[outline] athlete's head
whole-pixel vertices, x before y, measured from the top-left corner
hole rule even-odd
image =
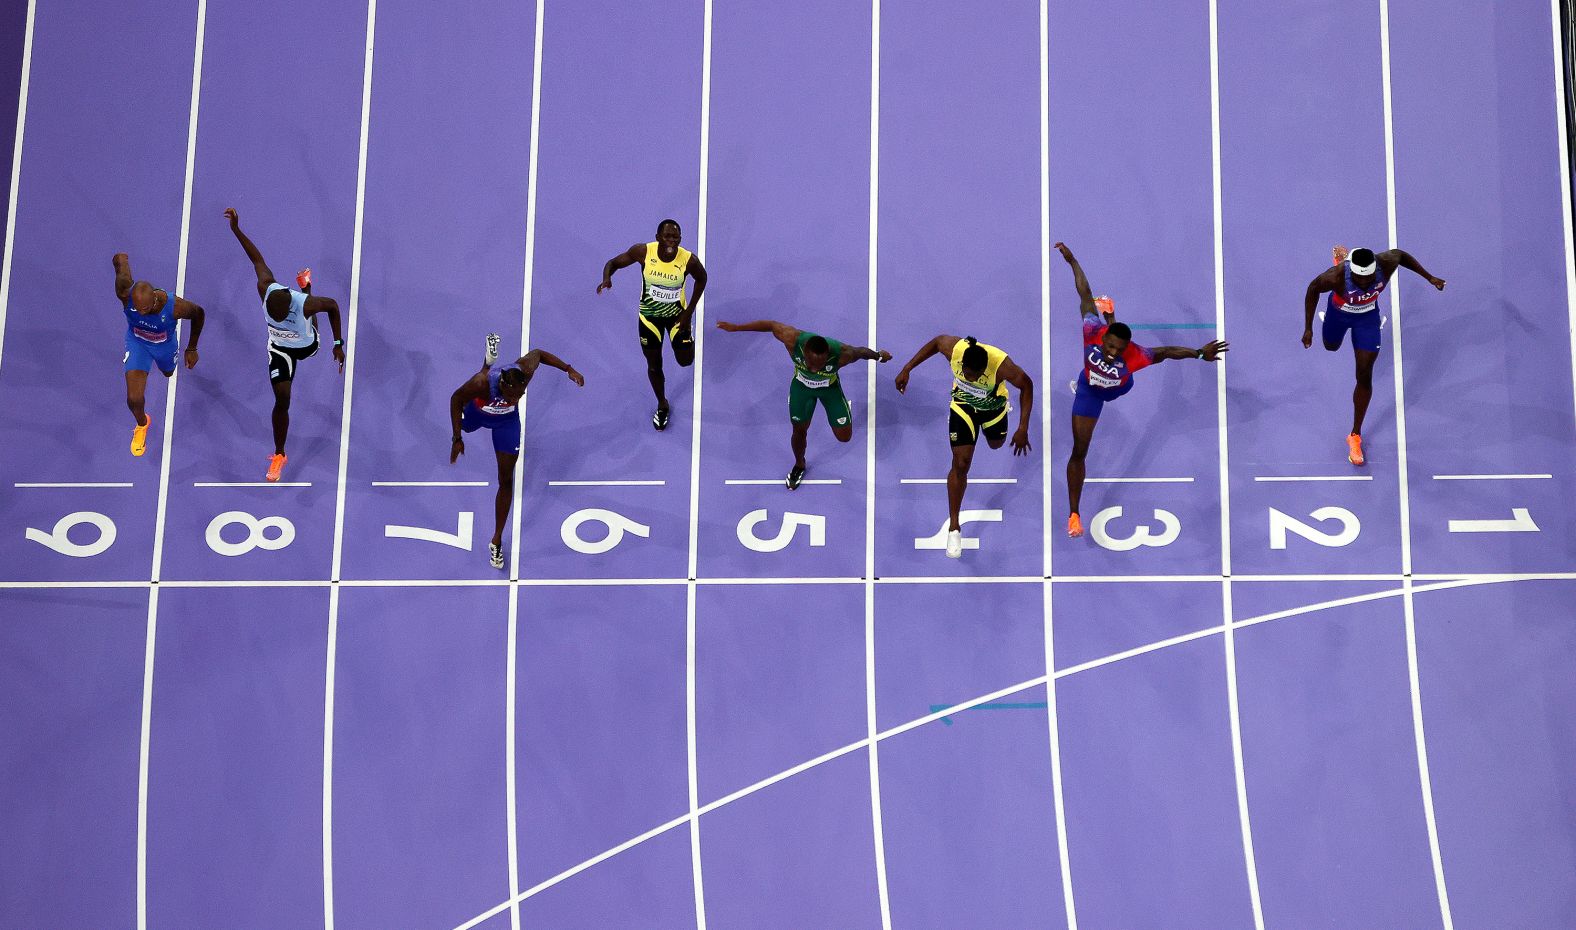
[[[819,335],[813,335],[805,343],[803,350],[803,355],[806,366],[813,371],[818,371],[822,369],[830,362],[830,348],[826,339]]]
[[[1131,340],[1131,331],[1127,324],[1120,322],[1114,322],[1109,325],[1101,341],[1100,348],[1103,357],[1108,363],[1113,362],[1125,351]]]
[[[682,232],[679,223],[670,218],[660,222],[657,228],[656,237],[657,242],[663,247],[676,249],[682,241]]]
[[[281,288],[270,292],[265,301],[265,308],[270,315],[280,318],[287,314],[291,305],[291,295],[288,290]]]
[[[133,286],[130,296],[130,300],[133,307],[138,313],[145,315],[152,315],[161,308],[156,298],[155,289],[148,281],[136,281]]]
[[[513,403],[518,402],[525,392],[527,379],[522,371],[517,368],[507,368],[500,374],[499,383],[499,390],[504,400]]]
[[[1359,248],[1350,252],[1347,260],[1348,266],[1354,278],[1366,285],[1374,276],[1377,270],[1377,262],[1375,253],[1371,249]]]
[[[963,376],[966,380],[974,381],[982,377],[990,358],[984,347],[979,345],[973,336],[965,337],[966,346],[960,361]]]

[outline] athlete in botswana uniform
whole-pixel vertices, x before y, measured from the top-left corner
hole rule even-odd
[[[642,267],[642,288],[639,306],[639,338],[647,364],[647,374],[658,403],[652,422],[655,429],[664,430],[669,422],[670,406],[666,397],[661,348],[665,336],[670,339],[676,361],[683,368],[694,362],[695,347],[691,323],[706,284],[706,272],[699,258],[681,247],[682,233],[676,220],[665,219],[658,225],[656,241],[636,244],[607,261],[597,294],[612,287],[612,274],[619,269],[636,264]],[[694,281],[693,292],[686,298],[684,284],[686,276]]]
[[[1305,293],[1305,328],[1301,338],[1304,348],[1312,347],[1313,321],[1319,294],[1328,292],[1329,296],[1323,316],[1322,335],[1325,348],[1330,351],[1339,350],[1347,330],[1351,331],[1356,367],[1356,385],[1352,396],[1354,411],[1353,427],[1347,439],[1349,463],[1360,466],[1366,463],[1361,441],[1361,430],[1372,393],[1372,373],[1381,345],[1381,315],[1377,300],[1399,267],[1406,267],[1424,278],[1438,290],[1443,290],[1446,282],[1429,274],[1414,257],[1399,248],[1376,254],[1366,247],[1350,251],[1338,245],[1332,249],[1333,265],[1311,281]]]
[[[1012,437],[1013,455],[1026,455],[1030,450],[1028,423],[1034,395],[1034,382],[1003,350],[979,342],[972,337],[940,335],[921,347],[895,378],[898,392],[905,393],[911,369],[933,355],[942,354],[949,360],[954,377],[949,416],[949,433],[953,459],[947,480],[950,520],[945,553],[953,559],[962,556],[960,509],[978,437],[983,434],[990,448],[1000,448],[1007,436],[1008,383],[1019,389],[1020,422]]]
[[[727,332],[770,332],[786,347],[793,361],[795,372],[789,386],[789,417],[792,424],[791,444],[795,461],[785,481],[789,490],[799,487],[807,468],[805,457],[808,429],[817,404],[824,407],[829,424],[838,442],[849,442],[853,434],[851,411],[841,386],[839,372],[842,367],[858,360],[890,361],[890,352],[849,345],[775,321],[762,320],[741,324],[718,322],[717,327]]]
[[[198,361],[197,345],[205,319],[203,308],[185,299],[133,278],[127,253],[116,253],[112,260],[115,271],[115,288],[128,324],[123,361],[127,405],[134,418],[134,431],[130,446],[131,455],[140,457],[145,454],[147,435],[152,419],[145,413],[145,391],[149,371],[156,365],[166,378],[173,377],[179,353],[178,319],[189,319],[192,323],[189,343],[184,354],[187,369],[194,368]]]
[[[278,283],[257,248],[240,228],[236,210],[230,208],[223,211],[232,231],[255,269],[257,291],[263,302],[267,321],[269,378],[274,396],[272,428],[275,447],[265,478],[271,482],[277,482],[288,459],[285,453],[293,381],[297,363],[317,353],[319,341],[314,317],[320,313],[327,314],[333,335],[333,354],[343,375],[345,358],[339,307],[334,299],[310,295],[310,270],[304,270],[297,274],[297,283],[303,290],[292,290]]]

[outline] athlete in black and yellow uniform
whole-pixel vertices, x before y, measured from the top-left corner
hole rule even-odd
[[[691,321],[706,284],[706,272],[699,258],[679,245],[683,236],[676,220],[666,219],[659,224],[655,241],[636,244],[607,261],[597,294],[612,287],[612,274],[619,269],[636,264],[642,265],[642,287],[639,305],[639,338],[647,364],[647,373],[658,403],[652,422],[659,432],[668,425],[670,409],[666,396],[661,351],[664,335],[670,339],[676,361],[682,368],[693,364],[695,350]],[[686,297],[684,286],[686,276],[694,281],[693,292]]]
[[[962,547],[959,513],[976,444],[982,433],[991,449],[1000,448],[1007,436],[1008,383],[1019,389],[1020,422],[1012,437],[1013,455],[1023,455],[1030,451],[1028,424],[1033,402],[1033,382],[1029,375],[1013,362],[1004,350],[978,342],[972,337],[940,335],[921,347],[895,378],[898,392],[905,393],[911,370],[933,355],[942,354],[949,360],[954,375],[949,420],[952,463],[947,480],[950,520],[946,552],[949,557],[960,558]]]
[[[795,372],[789,387],[789,414],[792,425],[791,445],[795,460],[785,482],[790,491],[799,487],[807,468],[805,457],[808,428],[817,404],[823,406],[835,437],[841,442],[849,442],[853,434],[851,411],[840,384],[839,368],[858,360],[890,361],[891,353],[846,344],[775,321],[763,320],[742,324],[719,322],[717,327],[727,332],[770,332],[786,347],[793,361]]]

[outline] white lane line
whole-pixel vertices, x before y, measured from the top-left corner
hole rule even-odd
[[[551,487],[596,487],[600,486],[625,487],[665,486],[665,480],[551,480],[546,483]]]
[[[1254,482],[1321,482],[1344,481],[1373,481],[1373,475],[1314,475],[1312,476],[1254,476]]]
[[[17,482],[13,486],[20,489],[82,488],[129,488],[134,486],[132,482]]]
[[[1551,479],[1553,474],[1459,474],[1457,475],[1432,475],[1432,480],[1516,480],[1539,479]]]
[[[268,487],[299,488],[312,487],[312,482],[194,482],[192,486],[198,488],[263,488]]]
[[[1562,34],[1561,0],[1550,0],[1552,28],[1556,123],[1558,127],[1558,172],[1561,194],[1560,210],[1565,256],[1564,266],[1567,296],[1573,381],[1573,388],[1576,388],[1576,245],[1573,241],[1572,196],[1569,157],[1570,150],[1565,108],[1567,93],[1564,69],[1565,50]],[[0,322],[3,322],[3,309],[0,309]]]
[[[1055,479],[1052,465],[1053,445],[1049,403],[1041,403],[1040,423],[1042,444],[1042,543],[1044,580],[1041,585],[1042,603],[1043,642],[1045,657],[1048,740],[1051,767],[1052,801],[1062,893],[1067,930],[1078,930],[1065,810],[1063,774],[1060,755],[1057,687],[1051,676],[1055,669],[1053,599],[1052,584],[1055,505],[1052,490]],[[1051,270],[1049,122],[1049,16],[1047,0],[1039,0],[1039,57],[1040,73],[1039,130],[1040,154],[1041,356],[1041,384],[1051,384],[1050,280]]]
[[[1196,479],[1190,477],[1093,477],[1085,479],[1085,483],[1191,483]]]
[[[908,485],[942,485],[946,483],[947,478],[902,478],[898,483]],[[1017,478],[978,478],[970,476],[968,480],[970,485],[987,484],[1017,484]]]
[[[170,476],[177,389],[181,380],[177,363],[176,371],[167,384],[151,566],[147,625],[146,629],[138,776],[136,917],[138,930],[147,930],[147,844],[148,774],[151,746],[151,722],[157,625],[158,589],[161,573]],[[206,18],[206,0],[197,0],[194,50],[176,277],[174,291],[177,297],[183,293],[187,269],[192,193],[196,150]],[[190,328],[177,324],[177,337],[182,330],[189,334]]]
[[[890,900],[885,851],[878,750],[874,738],[877,726],[875,640],[875,579],[876,409],[876,365],[870,363],[866,368],[866,427],[865,578],[865,666],[868,779],[871,803],[871,822],[880,918],[883,930],[891,930]],[[881,0],[871,0],[869,179],[868,184],[869,207],[867,257],[867,346],[878,346],[878,251],[880,104],[880,40]]]
[[[368,0],[364,44],[364,55],[351,264],[351,286],[346,335],[348,342],[345,363],[331,567],[331,585],[327,638],[324,697],[322,800],[322,845],[324,930],[334,930],[333,825],[333,774],[334,718],[338,635],[346,497],[355,365],[359,347],[358,328],[365,213],[365,198],[373,74],[377,0]]]
[[[373,481],[371,486],[378,487],[487,487],[491,484],[486,481]]]
[[[18,107],[5,234],[3,259],[0,259],[0,359],[3,359],[4,340],[10,288],[18,198],[21,173],[25,123],[30,81],[30,70],[36,7],[36,0],[29,0],[26,17]]]
[[[780,478],[776,479],[725,479],[724,484],[730,486],[783,486],[786,479]],[[839,485],[843,483],[842,479],[803,479],[800,485]]]

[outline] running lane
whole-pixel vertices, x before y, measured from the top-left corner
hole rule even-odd
[[[26,2],[11,2],[0,14],[0,34],[6,37],[0,44],[0,189],[9,197],[15,148],[15,136],[5,131],[5,116],[16,111],[22,74],[27,6]],[[9,200],[3,212],[0,212],[0,230],[9,215]],[[5,247],[4,234],[0,232],[0,251]]]
[[[9,438],[0,451],[0,493],[5,501],[0,553],[6,577],[43,580],[148,579],[159,482],[166,392],[172,385],[155,371],[147,384],[147,410],[154,420],[145,457],[131,458],[128,448],[133,421],[126,407],[122,360],[127,323],[114,290],[113,253],[128,252],[134,276],[173,291],[175,287],[197,5],[177,3],[153,9],[42,4],[36,12],[30,93],[0,374],[0,433]],[[69,538],[46,545],[26,538],[29,527],[49,534],[68,515],[83,513],[113,524],[113,531],[79,525]],[[17,482],[112,482],[130,487],[18,489]],[[208,294],[190,294],[199,304],[213,304]]]
[[[1392,328],[1386,323],[1364,430],[1365,469],[1347,464],[1345,438],[1351,429],[1354,364],[1349,337],[1335,353],[1324,350],[1317,315],[1312,349],[1302,348],[1303,298],[1308,281],[1330,266],[1332,244],[1383,249],[1386,241],[1386,201],[1378,7],[1368,0],[1337,0],[1316,8],[1286,0],[1222,0],[1218,14],[1225,297],[1232,365],[1228,374],[1232,568],[1235,573],[1395,572],[1401,568]],[[1383,296],[1381,313],[1390,316],[1390,297]]]
[[[1072,248],[1097,294],[1109,294],[1138,344],[1199,346],[1214,338],[1208,23],[1202,7],[1190,16],[1156,17],[1139,0],[1058,5],[1050,36],[1049,186],[1051,238]],[[1069,510],[1062,466],[1070,450],[1071,382],[1083,368],[1079,299],[1067,263],[1055,252],[1049,257],[1053,362],[1045,398],[1052,404],[1053,480],[1053,562],[1057,575],[1217,573],[1221,567],[1216,370],[1190,358],[1138,373],[1132,393],[1106,406],[1092,441],[1081,508],[1087,535],[1071,541],[1062,530]],[[1143,526],[1158,544],[1134,541]],[[1176,521],[1176,533],[1168,532],[1162,511]]]
[[[502,334],[502,361],[519,357],[525,254],[534,10],[530,5],[489,2],[452,9],[414,2],[397,2],[379,7],[368,144],[360,299],[350,430],[342,572],[346,578],[497,578],[487,559],[499,470],[489,431],[467,434],[464,454],[450,466],[450,395],[481,367],[488,332]],[[567,401],[583,400],[559,372],[544,368],[529,390]],[[311,363],[307,376],[329,381],[332,366]],[[431,486],[409,482],[472,482],[479,486]]]
[[[198,485],[245,482],[262,485],[272,447],[265,314],[256,295],[254,272],[221,212],[232,205],[280,283],[292,288],[298,268],[314,266],[313,293],[336,298],[347,316],[362,74],[366,0],[294,1],[265,7],[216,5],[207,17],[188,273],[189,289],[208,297],[209,319],[199,362],[179,391],[162,578],[326,578],[329,574],[343,385],[332,357],[332,332],[324,315],[317,318],[322,344],[316,356],[301,363],[293,388],[289,458],[281,483],[264,487],[218,488]],[[210,528],[220,513],[236,512],[289,519],[295,539],[282,549],[250,548],[240,555],[210,542]],[[261,41],[279,20],[291,23],[291,41]],[[246,538],[244,522],[213,530],[227,543]],[[307,71],[282,63],[281,54],[315,62]]]
[[[528,398],[521,573],[531,577],[685,577],[688,564],[693,371],[680,368],[666,346],[663,363],[672,416],[664,433],[651,428],[655,405],[641,352],[637,314],[642,272],[633,266],[616,273],[611,291],[596,294],[603,264],[614,254],[653,240],[658,222],[671,217],[682,225],[685,248],[700,250],[698,224],[702,35],[702,3],[592,1],[554,6],[546,15],[544,38],[531,342],[574,363],[588,378],[584,392],[533,391]],[[711,318],[703,299],[694,334],[703,339]],[[642,485],[551,486],[555,482],[649,482]],[[699,254],[719,286],[730,272]]]
[[[1560,179],[1566,156],[1559,143],[1551,17],[1543,4],[1503,5],[1479,2],[1438,5],[1416,0],[1395,0],[1390,7],[1394,86],[1398,233],[1400,244],[1449,285],[1441,294],[1410,273],[1401,278],[1407,363],[1405,370],[1414,566],[1418,572],[1576,571],[1576,411],[1572,410],[1571,308]],[[1537,474],[1548,478],[1459,480],[1434,476]],[[1457,520],[1498,522],[1494,532],[1462,532]],[[1527,518],[1512,522],[1519,507]]]
[[[868,343],[869,111],[857,89],[869,87],[871,14],[867,5],[825,1],[787,6],[719,5],[714,13],[709,179],[711,260],[719,279],[707,298],[709,324],[772,319],[855,346]],[[807,483],[789,495],[782,483],[792,463],[787,395],[793,367],[783,345],[769,334],[726,334],[712,329],[704,366],[699,559],[703,576],[846,576],[863,574],[869,362],[854,362],[838,376],[852,409],[853,442],[837,443],[825,408],[815,411],[808,434]],[[788,537],[790,514],[812,522]],[[815,520],[825,528],[818,544]]]
[[[1037,410],[1030,413],[1031,455],[1015,459],[1009,442],[1022,414],[1017,389],[1011,389],[1009,441],[996,451],[979,442],[962,510],[978,512],[964,529],[965,545],[977,541],[958,561],[943,553],[947,515],[949,364],[935,356],[913,372],[907,395],[897,395],[891,381],[918,348],[939,334],[971,336],[1002,349],[1034,379],[1040,372],[1039,74],[1038,15],[1034,6],[997,0],[965,6],[939,6],[903,0],[882,6],[880,166],[879,179],[878,339],[896,358],[880,371],[877,418],[876,575],[1042,575],[1040,460],[1045,448]],[[1046,385],[1036,385],[1036,406],[1045,401]],[[990,62],[990,67],[956,67],[958,62]]]

